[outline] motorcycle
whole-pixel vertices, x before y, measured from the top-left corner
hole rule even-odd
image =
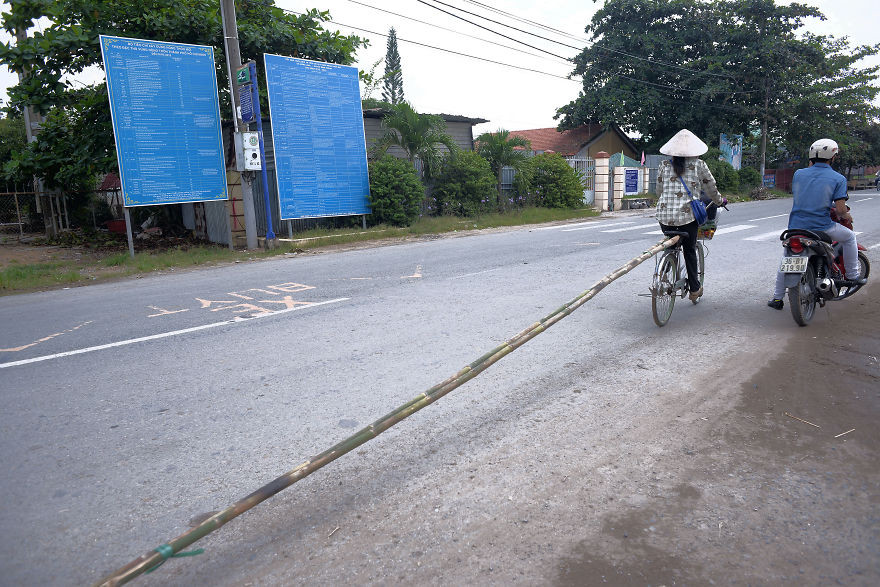
[[[841,245],[823,232],[800,229],[787,229],[780,236],[784,249],[784,256],[779,270],[785,273],[785,286],[788,291],[789,303],[794,320],[800,326],[806,326],[814,315],[816,304],[823,308],[826,302],[842,300],[855,294],[862,286],[847,279]],[[861,277],[869,277],[870,264],[865,252],[866,248],[858,244],[858,258]],[[832,219],[852,230],[852,223],[848,221],[841,221],[832,208]]]

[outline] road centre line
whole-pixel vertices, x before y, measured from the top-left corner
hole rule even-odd
[[[535,228],[531,229],[535,231],[544,230],[548,230],[561,229],[568,228],[576,226],[580,226],[593,224],[597,224],[598,221],[589,221],[587,222],[575,223],[569,224],[565,224],[549,226]]]
[[[457,276],[452,277],[452,279],[460,279],[473,276],[487,273],[497,271],[501,269],[501,267],[477,272],[465,274]]]
[[[657,226],[657,222],[653,222],[653,223],[627,227],[608,230],[603,230],[599,232],[606,233],[615,233],[633,230],[638,230]]]
[[[752,222],[770,219],[787,216],[790,214],[781,214],[777,215],[748,220],[748,222]]]
[[[777,230],[745,238],[742,240],[751,241],[757,241],[770,240],[779,236],[786,228],[782,228]]]
[[[232,324],[244,322],[256,319],[264,318],[312,307],[330,304],[349,300],[351,298],[338,298],[331,300],[314,303],[307,306],[299,306],[276,311],[257,314],[249,317],[236,317],[229,320],[173,331],[100,345],[38,357],[5,363],[0,363],[0,369],[17,366],[96,351],[123,346],[180,335]]]
[[[603,223],[593,223],[589,226],[583,226],[579,228],[574,228],[563,230],[561,232],[566,232],[584,230],[594,228],[606,228],[614,226],[621,226],[626,225],[633,224],[633,222],[625,221],[627,222],[620,222],[607,224]]]

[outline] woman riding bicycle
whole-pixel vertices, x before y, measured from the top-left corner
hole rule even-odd
[[[701,197],[702,192],[720,207],[727,203],[720,195],[715,180],[707,166],[699,157],[708,151],[708,146],[688,129],[682,129],[660,149],[660,153],[671,156],[671,160],[663,161],[660,166],[657,181],[658,190],[660,194],[657,206],[656,217],[663,231],[682,231],[687,233],[687,238],[682,238],[682,246],[688,277],[689,298],[694,301],[703,295],[703,289],[699,282],[696,251],[698,227],[690,205],[692,199]]]

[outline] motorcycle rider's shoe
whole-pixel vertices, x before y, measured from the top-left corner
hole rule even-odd
[[[860,286],[866,285],[867,281],[867,277],[862,277],[852,280],[852,281],[855,285]]]
[[[782,310],[784,306],[784,300],[777,298],[767,301],[767,306],[777,310]]]
[[[699,299],[703,294],[703,287],[700,287],[699,290],[690,292],[689,294],[689,298],[691,301],[695,301]]]

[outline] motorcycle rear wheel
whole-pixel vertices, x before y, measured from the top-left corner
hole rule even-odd
[[[797,286],[790,288],[788,292],[790,309],[795,322],[800,326],[806,326],[813,317],[815,310],[817,294],[816,289],[816,278],[814,266],[811,262],[803,273]]]

